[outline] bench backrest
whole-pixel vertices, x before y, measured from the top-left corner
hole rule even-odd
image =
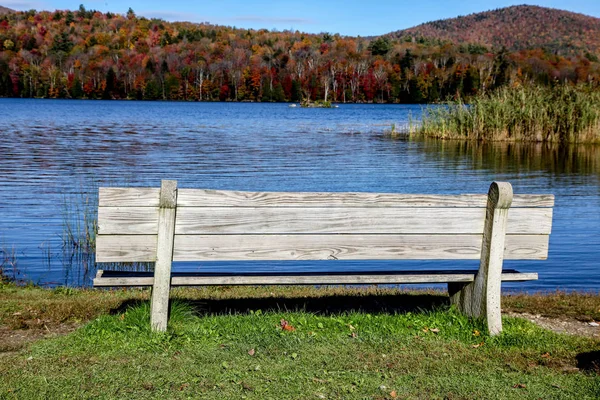
[[[264,260],[461,259],[480,259],[488,195],[417,195],[366,193],[331,193],[251,192],[187,189],[178,189],[174,193],[175,217],[173,261]],[[100,188],[96,256],[98,262],[143,262],[156,260],[161,194],[160,188]],[[552,223],[553,195],[514,195],[506,227],[504,259],[546,259],[548,251],[548,241]]]

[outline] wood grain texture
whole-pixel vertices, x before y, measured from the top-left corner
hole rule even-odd
[[[187,208],[181,207],[178,211],[176,234],[322,234],[326,233],[337,234],[479,234],[483,232],[485,216],[485,209],[469,208],[293,208],[249,208],[241,207]],[[552,209],[548,208],[512,209],[509,215],[508,234],[550,234],[552,220]]]
[[[478,234],[483,232],[486,209],[468,208],[322,208],[253,208],[238,207],[234,208],[220,207],[203,208],[197,207],[179,207],[177,211],[176,234],[183,235],[190,234],[322,234],[326,233],[339,234],[388,234]],[[99,235],[112,234],[156,234],[158,230],[158,207],[100,207],[98,213],[98,231]],[[551,208],[524,208],[510,210],[507,230],[509,234],[549,234],[551,230],[553,212]]]
[[[399,271],[398,273],[388,274],[363,274],[333,275],[325,273],[317,275],[295,275],[289,274],[278,276],[274,275],[266,276],[245,276],[241,275],[235,276],[228,275],[224,276],[213,275],[209,276],[199,276],[180,274],[171,277],[171,286],[235,285],[307,285],[330,284],[355,284],[359,285],[372,284],[407,284],[430,283],[450,283],[454,282],[467,283],[474,281],[475,273],[448,273],[412,274]],[[154,278],[150,276],[143,276],[103,277],[101,270],[92,283],[97,287],[124,286],[151,286],[154,282]],[[505,273],[501,276],[502,281],[526,281],[539,279],[537,273],[520,273]]]
[[[153,330],[164,332],[167,328],[169,305],[170,282],[174,245],[176,214],[177,185],[176,181],[163,180],[161,184],[158,218],[158,224],[157,243],[155,264],[154,281],[151,300],[150,323]]]
[[[159,207],[159,202],[160,188],[140,188],[106,187],[99,187],[99,207]]]
[[[480,264],[478,273],[474,281],[461,288],[449,284],[449,290],[451,294],[451,302],[457,305],[459,309],[467,315],[477,318],[485,317],[488,330],[491,336],[499,334],[502,330],[500,299],[501,295],[501,275],[505,250],[506,229],[508,221],[508,214],[513,195],[511,185],[506,182],[493,182],[489,190],[484,231],[482,241]]]
[[[480,259],[482,235],[267,235],[229,235],[225,236],[203,235],[175,235],[173,261],[268,260],[323,260],[332,259],[355,260],[382,259]],[[150,262],[155,260],[156,244],[156,235],[122,235],[110,236],[102,235],[97,237],[96,252],[96,262]],[[507,235],[504,257],[508,259],[536,260],[548,258],[548,235]]]
[[[228,207],[322,207],[326,205],[333,207],[339,206],[350,207],[486,207],[487,196],[483,194],[439,195],[421,194],[409,194],[346,192],[251,192],[196,189],[182,189],[178,202],[178,206],[187,207],[209,207],[213,206]],[[554,195],[517,195],[512,207],[552,207],[554,203]]]
[[[502,331],[501,310],[501,278],[504,256],[504,252],[507,229],[509,221],[509,211],[513,198],[513,192],[511,184],[507,182],[492,182],[489,191],[485,225],[483,234],[480,265],[478,273],[473,283],[472,316],[476,317],[485,316],[489,335],[497,335]]]
[[[251,192],[199,189],[178,189],[178,207],[322,207],[326,206],[365,207],[486,207],[487,198],[485,194],[440,195],[420,194],[366,193],[284,192]],[[104,187],[99,189],[99,207],[123,207],[127,206],[152,207],[159,207],[159,188],[124,188]],[[554,207],[554,196],[547,194],[538,195],[532,194],[514,195],[512,207]]]
[[[156,235],[158,232],[158,223],[159,207],[98,207],[98,235],[113,234],[128,234],[132,235],[143,234],[149,234]]]

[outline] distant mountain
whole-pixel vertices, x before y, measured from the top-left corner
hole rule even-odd
[[[536,6],[520,5],[448,19],[430,22],[411,28],[397,31],[390,34],[393,38],[408,38],[408,37],[437,39],[457,43],[474,43],[497,49],[503,46],[512,51],[517,51],[536,48],[543,48],[557,54],[565,55],[569,54],[587,52],[600,56],[600,19],[586,15],[555,9]]]
[[[9,8],[2,6],[0,6],[0,15],[3,14],[13,13],[16,11]]]

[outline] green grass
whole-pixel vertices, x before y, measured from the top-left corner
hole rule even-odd
[[[276,288],[217,288],[175,291],[168,332],[160,334],[150,332],[146,291],[134,291],[130,299],[125,291],[99,291],[57,290],[44,293],[56,301],[78,302],[95,293],[95,304],[105,297],[104,306],[111,309],[69,335],[38,342],[19,352],[3,354],[0,366],[0,398],[111,398],[302,399],[481,398],[563,398],[594,399],[600,397],[600,378],[597,370],[576,370],[578,354],[594,352],[600,348],[600,340],[560,335],[541,329],[522,319],[504,318],[504,333],[497,337],[488,337],[480,321],[472,321],[443,304],[419,310],[395,312],[386,307],[369,309],[368,302],[375,293],[383,298],[394,291],[369,289],[365,295],[365,309],[340,308],[329,300],[337,296],[361,300],[361,291],[338,288],[323,288],[323,297],[317,295],[322,289]],[[27,290],[38,296],[37,289],[17,289],[12,294],[26,299]],[[285,293],[300,301],[293,306],[280,300]],[[11,310],[0,309],[0,315],[8,315],[20,306],[16,302]],[[311,300],[321,301],[320,311],[309,304]],[[282,330],[282,319],[295,329]],[[25,308],[35,308],[33,299]],[[217,302],[227,302],[223,307],[215,307]],[[233,300],[244,301],[233,308]]]
[[[552,142],[573,143],[600,143],[600,92],[585,86],[577,86],[556,84],[553,88],[531,85],[516,87],[505,87],[489,94],[474,97],[468,106],[460,101],[450,103],[445,107],[428,108],[424,113],[422,123],[412,131],[412,135],[441,138],[502,141]]]

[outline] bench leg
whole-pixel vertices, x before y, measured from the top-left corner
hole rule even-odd
[[[477,286],[475,282],[467,283],[448,283],[448,290],[451,304],[455,306],[459,311],[468,316],[478,318],[484,317],[486,321],[488,332],[492,335],[499,334],[502,330],[500,299],[500,279],[496,280],[488,280],[487,288],[481,285]]]
[[[483,236],[479,270],[473,282],[467,284],[453,283],[448,286],[451,302],[457,306],[459,310],[469,316],[477,318],[484,317],[487,323],[488,330],[491,336],[498,334],[502,331],[501,310],[500,302],[501,296],[501,279],[505,239],[506,226],[509,208],[512,202],[512,188],[509,183],[495,182],[490,187]]]
[[[152,330],[157,331],[166,331],[167,327],[169,306],[169,298],[171,278],[171,267],[173,255],[177,194],[176,187],[176,181],[162,181],[160,195],[160,202],[158,226],[157,251],[154,276],[154,282],[152,292],[150,321]]]

